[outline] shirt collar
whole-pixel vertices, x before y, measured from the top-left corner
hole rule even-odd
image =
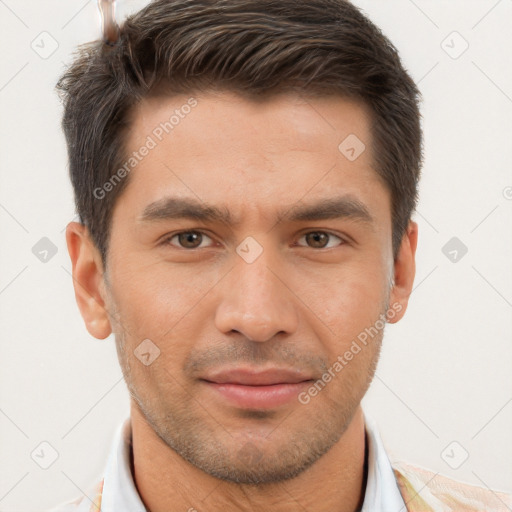
[[[128,418],[118,427],[107,463],[104,479],[102,499],[102,512],[117,512],[121,510],[125,512],[147,512],[134,483],[131,465],[131,455],[132,443],[130,418]],[[387,455],[374,420],[364,411],[364,416],[366,436],[368,447],[368,463],[367,482],[364,500],[361,512],[377,511],[382,512],[397,512],[406,510],[406,506],[398,487],[391,464]]]
[[[129,416],[118,428],[113,442],[111,451],[108,459],[105,473],[101,504],[101,508],[102,512],[147,512],[134,483],[131,465],[132,446],[131,420]]]
[[[363,410],[368,448],[368,468],[367,483],[363,505],[361,511],[366,512],[376,511],[383,512],[398,512],[407,510],[406,505],[401,494],[389,459],[381,439],[374,419]]]

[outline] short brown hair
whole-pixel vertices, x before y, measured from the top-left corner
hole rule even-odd
[[[419,108],[420,92],[402,65],[395,47],[363,13],[347,0],[311,0],[300,2],[293,0],[154,0],[147,7],[126,19],[121,28],[119,41],[112,47],[100,40],[82,45],[74,61],[59,80],[57,88],[64,102],[63,126],[68,146],[70,175],[80,222],[86,225],[106,265],[112,211],[115,203],[128,181],[129,175],[101,200],[95,197],[94,190],[106,183],[126,158],[124,145],[132,108],[137,101],[154,93],[158,85],[164,84],[169,94],[206,92],[213,88],[234,91],[249,98],[257,99],[293,90],[308,96],[331,94],[360,99],[370,107],[373,116],[371,126],[374,167],[390,191],[392,199],[393,254],[396,259],[401,241],[418,200],[418,184],[422,159],[422,139]]]

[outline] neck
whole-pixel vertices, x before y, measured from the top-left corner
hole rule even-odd
[[[260,485],[247,485],[223,481],[204,472],[186,461],[159,438],[138,409],[132,402],[131,413],[134,481],[142,500],[149,512],[166,512],[170,509],[189,512],[208,510],[213,512],[229,510],[260,512],[271,510],[278,512],[289,512],[298,510],[352,512],[359,511],[364,500],[366,481],[364,416],[359,405],[351,422],[341,438],[332,448],[309,468],[295,478],[286,481]]]

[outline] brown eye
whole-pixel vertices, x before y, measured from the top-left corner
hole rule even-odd
[[[305,234],[301,238],[305,239],[308,246],[312,248],[321,249],[326,248],[332,238],[336,239],[341,242],[344,242],[341,238],[333,234],[327,232],[319,231],[314,231]],[[328,247],[335,247],[332,244]]]
[[[199,248],[204,239],[211,239],[206,235],[197,231],[186,231],[174,235],[166,240],[165,243],[176,246],[176,244],[171,242],[174,238],[178,240],[177,246],[186,249],[194,249]]]

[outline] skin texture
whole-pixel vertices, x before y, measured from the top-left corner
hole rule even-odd
[[[150,512],[174,510],[275,510],[356,511],[363,503],[366,481],[364,466],[365,438],[361,402],[374,376],[383,336],[381,329],[306,405],[295,399],[275,408],[243,409],[228,402],[199,378],[220,367],[266,369],[274,366],[298,369],[317,381],[349,348],[358,335],[393,308],[389,323],[399,321],[405,312],[414,279],[417,224],[411,221],[395,262],[391,253],[391,195],[373,168],[369,113],[364,105],[340,97],[308,98],[287,94],[257,104],[227,91],[198,95],[196,105],[129,174],[130,181],[115,205],[106,273],[86,228],[75,222],[68,224],[66,236],[72,263],[77,302],[90,335],[102,340],[114,332],[119,359],[131,396],[134,475],[139,494]],[[228,210],[237,224],[180,218],[146,222],[139,219],[147,205],[167,196],[190,198]],[[369,210],[373,223],[347,218],[288,221],[277,216],[303,206],[348,194],[357,198]],[[146,99],[136,107],[127,146],[131,151],[140,148],[158,125],[189,100],[186,96]],[[337,147],[351,133],[365,143],[367,149],[352,162]],[[147,338],[161,350],[157,358],[146,367],[133,352]],[[249,236],[264,250],[249,264],[235,250]],[[187,238],[173,235],[189,231],[204,233]]]

